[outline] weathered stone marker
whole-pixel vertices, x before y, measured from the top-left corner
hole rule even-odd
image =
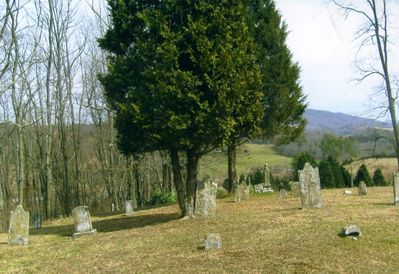
[[[126,200],[125,203],[125,207],[126,215],[129,217],[133,216],[134,211],[133,206],[132,200]]]
[[[97,233],[96,229],[92,229],[92,224],[90,218],[90,214],[87,206],[79,206],[75,208],[74,208],[72,212],[75,228],[75,233],[71,236],[74,238],[81,236],[88,235],[93,235]]]
[[[279,190],[278,199],[281,200],[286,199],[287,197],[287,193],[286,189],[281,189]]]
[[[265,163],[264,170],[264,186],[265,188],[264,192],[274,192],[271,186],[271,181],[270,183],[271,177],[270,179],[271,175],[270,169],[267,163]]]
[[[204,239],[204,244],[205,250],[218,249],[222,248],[222,243],[221,238],[219,234],[208,234],[206,237],[205,241]]]
[[[241,201],[245,201],[249,199],[249,187],[244,181],[237,185],[237,187],[235,195],[235,203],[240,203]]]
[[[348,236],[360,237],[362,235],[361,231],[359,227],[355,225],[349,225],[349,226],[342,228],[341,232],[341,236],[345,237]]]
[[[343,193],[345,195],[352,195],[352,190],[347,190],[345,189]]]
[[[15,210],[11,211],[9,228],[8,243],[11,245],[24,245],[28,244],[29,232],[29,212],[25,211],[24,210],[22,205],[21,204],[17,206]]]
[[[292,182],[290,183],[291,191],[291,197],[299,197],[300,195],[300,186],[299,182]]]
[[[363,181],[362,180],[359,184],[358,189],[358,194],[361,195],[367,195],[367,187],[365,182]]]
[[[217,184],[213,183],[210,177],[206,177],[203,181],[198,182],[196,194],[195,209],[195,215],[199,217],[206,218],[210,218],[215,216],[216,212],[216,200],[217,188]]]
[[[321,208],[322,206],[321,192],[320,183],[319,172],[318,167],[314,168],[308,163],[306,163],[303,170],[298,171],[299,173],[300,192],[301,198],[301,206],[303,209],[310,208]]]
[[[33,224],[34,228],[38,229],[41,228],[42,224],[42,218],[40,213],[36,212],[34,215]]]
[[[393,184],[394,192],[394,204],[399,206],[399,172],[395,174],[394,179],[394,186]]]

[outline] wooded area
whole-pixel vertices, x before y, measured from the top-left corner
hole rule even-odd
[[[7,220],[10,209],[20,202],[32,213],[40,212],[44,218],[55,218],[61,215],[70,215],[72,207],[83,204],[88,205],[95,211],[109,211],[113,203],[116,209],[122,209],[124,200],[135,199],[139,206],[149,200],[153,190],[172,190],[171,173],[167,156],[162,153],[156,152],[135,157],[125,157],[118,152],[115,143],[115,131],[113,127],[113,113],[106,106],[102,90],[96,75],[105,70],[105,56],[98,48],[96,38],[102,35],[107,25],[107,20],[105,6],[87,6],[84,2],[70,0],[26,1],[7,0],[0,4],[0,122],[0,204],[1,220]],[[3,223],[0,227],[7,230],[7,224]]]

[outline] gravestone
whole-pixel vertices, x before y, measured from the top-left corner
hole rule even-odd
[[[265,163],[264,170],[264,188],[265,188],[263,192],[273,192],[273,188],[272,190],[271,185],[270,179],[271,175],[270,169],[267,163]]]
[[[133,216],[133,212],[134,212],[132,200],[126,200],[125,203],[125,211],[127,216],[129,217]]]
[[[348,236],[361,237],[362,235],[361,231],[359,227],[355,225],[350,225],[341,229],[341,236],[345,237]]]
[[[213,183],[209,176],[203,180],[198,182],[196,194],[195,207],[195,215],[204,218],[210,218],[215,216],[216,212],[216,200],[217,188],[217,184]]]
[[[29,212],[24,210],[22,205],[18,205],[15,210],[11,211],[10,216],[9,232],[8,239],[8,243],[11,245],[24,245],[28,244],[29,232]]]
[[[303,170],[298,171],[299,173],[300,192],[301,198],[301,206],[303,209],[310,208],[321,208],[322,204],[319,173],[318,167],[314,168],[308,163],[306,163]]]
[[[42,224],[42,218],[40,213],[36,212],[35,214],[34,212],[34,217],[33,224],[34,228],[38,229],[41,228]]]
[[[395,205],[399,205],[399,172],[395,174],[394,179],[394,186],[393,184],[394,190],[394,203]]]
[[[300,186],[299,182],[292,182],[290,183],[291,191],[291,197],[299,197],[300,195]]]
[[[241,201],[245,201],[249,199],[249,187],[245,182],[241,182],[237,187],[235,195],[235,203],[240,203]]]
[[[222,243],[221,238],[219,234],[208,234],[206,237],[205,241],[204,239],[204,244],[205,250],[218,249],[222,248]]]
[[[352,195],[352,190],[344,190],[343,194],[346,195]]]
[[[115,212],[115,205],[113,202],[111,205],[111,212]]]
[[[278,199],[281,200],[286,199],[287,197],[287,193],[286,189],[280,189],[279,192]]]
[[[92,229],[92,224],[90,218],[90,214],[87,206],[79,206],[75,208],[74,208],[72,212],[75,228],[75,233],[71,236],[74,238],[81,236],[88,235],[93,235],[97,233],[96,229]]]
[[[361,195],[367,195],[367,187],[365,182],[363,181],[362,180],[359,184],[358,189],[358,194]]]

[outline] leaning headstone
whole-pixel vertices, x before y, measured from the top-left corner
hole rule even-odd
[[[34,215],[34,217],[33,224],[34,228],[38,229],[41,228],[42,224],[42,218],[40,213],[36,212]]]
[[[205,241],[204,239],[204,244],[205,250],[218,249],[222,248],[222,243],[221,238],[219,234],[208,234],[206,237]]]
[[[310,208],[321,208],[322,204],[319,173],[318,167],[314,168],[308,163],[306,163],[303,170],[298,171],[299,173],[300,192],[301,196],[301,206],[303,209]]]
[[[278,198],[279,200],[286,199],[287,197],[287,193],[286,189],[280,189],[279,191]]]
[[[299,197],[300,195],[300,186],[299,182],[291,182],[290,186],[291,188],[291,196],[294,197]]]
[[[216,213],[216,200],[217,188],[217,184],[213,183],[210,177],[206,177],[203,181],[198,182],[196,194],[195,207],[195,215],[203,218],[207,218],[214,217]]]
[[[133,212],[134,212],[132,200],[126,200],[125,203],[125,211],[127,216],[129,217],[133,216]]]
[[[264,170],[264,184],[265,190],[262,192],[273,192],[273,188],[272,190],[270,179],[271,181],[271,174],[270,169],[267,163],[265,163]]]
[[[352,225],[342,228],[341,232],[341,236],[345,237],[347,236],[360,237],[362,235],[361,231],[359,227],[355,225]]]
[[[358,189],[358,194],[361,195],[367,195],[367,187],[365,182],[363,181],[362,180],[359,184]]]
[[[96,229],[92,229],[92,224],[90,218],[90,214],[87,206],[79,206],[75,208],[74,208],[72,212],[75,228],[75,233],[71,236],[74,238],[81,236],[88,235],[92,235],[97,233]]]
[[[8,243],[11,245],[23,245],[28,244],[29,232],[29,212],[24,210],[22,205],[18,205],[15,210],[11,211],[9,228]]]
[[[395,205],[399,205],[399,172],[395,174],[394,179],[394,203]]]

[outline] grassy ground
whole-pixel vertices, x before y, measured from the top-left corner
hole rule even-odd
[[[352,169],[352,172],[353,176],[356,176],[356,173],[361,164],[366,164],[366,165],[371,177],[373,176],[374,172],[377,168],[381,169],[385,178],[388,182],[392,182],[393,180],[393,175],[397,170],[397,159],[395,158],[370,158],[368,159],[364,159],[355,161],[349,165],[346,166],[346,168],[350,173]]]
[[[237,151],[237,168],[238,174],[243,173],[248,173],[249,169],[256,166],[261,167],[267,162],[273,168],[283,167],[284,168],[290,168],[292,158],[279,155],[273,150],[272,146],[267,145],[245,144],[240,147]],[[200,163],[200,176],[204,176],[206,174],[210,175],[215,178],[222,180],[227,178],[227,157],[225,153],[221,152],[213,152],[203,158]]]
[[[392,205],[392,187],[369,188],[368,196],[343,196],[341,190],[323,190],[323,209],[300,210],[299,198],[277,199],[275,194],[251,196],[251,200],[238,205],[233,203],[233,197],[218,200],[217,218],[210,220],[195,219],[180,221],[175,205],[138,211],[131,218],[120,214],[93,217],[93,226],[98,230],[98,234],[73,240],[70,236],[73,232],[72,219],[68,218],[46,223],[44,229],[32,230],[28,246],[7,246],[7,234],[0,234],[0,272],[11,273],[33,272],[52,273],[261,273],[399,273],[399,208]],[[205,251],[200,248],[206,233],[220,233],[223,243],[222,250]],[[359,240],[339,237],[338,233],[342,226],[356,224],[362,229],[363,235]]]

